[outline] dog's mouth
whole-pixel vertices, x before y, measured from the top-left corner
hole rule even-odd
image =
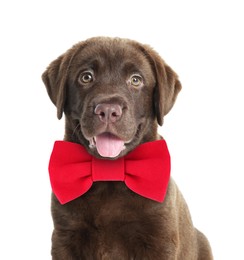
[[[104,157],[113,158],[117,157],[126,147],[125,146],[125,141],[116,136],[108,132],[106,132],[101,134],[100,134],[89,139],[89,147],[92,148],[96,148],[96,149],[100,156]]]

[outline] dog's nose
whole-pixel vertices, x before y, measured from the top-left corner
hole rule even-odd
[[[96,106],[94,111],[96,115],[98,115],[100,120],[105,123],[113,122],[111,123],[113,123],[117,121],[121,118],[122,114],[122,108],[120,105],[116,104],[111,104],[101,103]]]

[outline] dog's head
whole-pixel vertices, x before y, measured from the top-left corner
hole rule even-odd
[[[176,74],[160,57],[157,53],[148,46],[131,40],[114,38],[96,37],[77,44],[51,63],[42,76],[52,102],[56,105],[58,118],[62,117],[63,111],[66,118],[66,140],[80,143],[85,146],[90,153],[98,157],[116,158],[124,155],[133,149],[140,143],[155,140],[157,135],[157,124],[162,125],[164,116],[170,111],[181,88],[181,85]]]

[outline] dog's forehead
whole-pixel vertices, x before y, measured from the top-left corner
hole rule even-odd
[[[73,63],[77,65],[84,66],[96,66],[117,68],[124,68],[125,70],[132,71],[142,70],[151,72],[151,66],[150,62],[146,56],[140,48],[142,45],[136,42],[128,40],[122,39],[117,39],[103,38],[101,39],[95,39],[89,40],[80,44],[79,50],[73,59]]]

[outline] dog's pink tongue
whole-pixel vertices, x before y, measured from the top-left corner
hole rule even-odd
[[[124,143],[122,140],[115,136],[109,133],[106,133],[96,136],[96,145],[98,153],[103,157],[108,157],[113,158],[119,155],[120,153],[124,148]]]

